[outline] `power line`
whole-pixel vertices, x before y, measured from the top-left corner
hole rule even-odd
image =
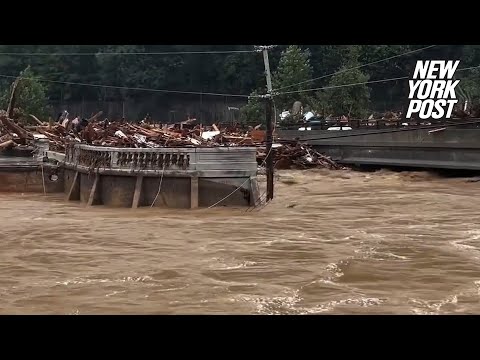
[[[458,69],[457,71],[469,70],[479,68],[480,66],[479,64],[478,66],[474,66],[466,68]]]
[[[408,76],[405,76],[401,77],[391,78],[387,79],[375,80],[363,82],[354,83],[338,85],[327,86],[316,88],[312,88],[303,90],[299,90],[287,92],[285,92],[277,94],[278,95],[282,95],[296,93],[312,91],[325,90],[329,89],[346,87],[353,86],[369,84],[376,83],[386,82],[400,80],[407,79],[411,78]],[[476,66],[455,70],[457,71],[472,70],[470,69],[480,68],[480,65]]]
[[[88,86],[102,88],[122,89],[127,90],[146,91],[166,93],[186,94],[197,95],[221,96],[228,97],[241,97],[248,98],[253,96],[248,95],[234,94],[219,93],[205,92],[183,91],[177,90],[157,89],[137,87],[115,86],[111,85],[93,84],[75,82],[52,80],[38,78],[34,78],[20,77],[0,74],[0,77],[16,79],[17,78],[27,80],[32,80],[44,82],[65,84],[69,85]]]
[[[323,87],[306,89],[280,93],[278,95],[290,94],[295,93],[305,92],[312,91],[323,90],[335,88],[339,88],[352,86],[368,84],[392,81],[404,79],[408,79],[409,77],[407,76],[403,76],[405,77],[401,77],[386,79],[378,80],[362,82],[346,84],[338,85],[327,86]]]
[[[262,97],[259,95],[254,96],[250,95],[233,94],[206,92],[173,90],[163,89],[158,89],[137,87],[117,86],[111,85],[95,84],[65,81],[44,79],[40,78],[31,78],[0,74],[0,77],[14,79],[18,78],[26,80],[34,80],[44,82],[63,84],[70,85],[87,86],[101,88],[121,89],[125,90],[146,91],[165,93],[190,94],[193,95],[219,96],[230,97],[238,97],[247,98]],[[290,94],[295,93],[321,90],[368,84],[386,82],[406,79],[410,77],[406,76],[394,78],[347,84],[330,86],[285,92],[277,94],[278,95]],[[457,71],[471,70],[472,69],[480,68],[480,65],[459,69]]]
[[[387,61],[396,58],[414,53],[428,49],[436,46],[438,45],[430,45],[430,46],[400,54],[383,59],[353,67],[351,68],[340,70],[330,74],[325,75],[315,78],[304,81],[294,84],[286,86],[277,89],[273,89],[276,91],[303,84],[306,83],[311,82],[331,76],[345,72],[360,68],[379,63]]]
[[[106,52],[88,53],[84,52],[80,53],[55,53],[37,52],[33,53],[21,52],[0,52],[0,55],[11,56],[82,56],[115,55],[173,55],[208,54],[222,54],[245,53],[254,53],[254,50],[228,50],[224,51],[189,51],[167,52]]]

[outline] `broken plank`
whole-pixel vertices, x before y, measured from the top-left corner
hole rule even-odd
[[[15,106],[16,94],[17,87],[20,81],[20,79],[18,78],[16,78],[12,85],[11,90],[9,102],[7,108],[7,117],[11,119],[12,117],[13,119],[13,111]]]
[[[0,144],[0,150],[3,150],[11,148],[16,146],[16,143],[12,140],[8,140]]]

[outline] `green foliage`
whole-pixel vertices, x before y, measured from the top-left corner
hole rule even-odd
[[[255,89],[262,89],[261,93],[265,93],[265,75],[262,55],[257,53],[159,55],[109,55],[101,53],[146,52],[176,52],[238,50],[252,50],[252,45],[0,45],[0,53],[93,53],[97,56],[28,56],[0,55],[0,74],[15,76],[28,66],[38,75],[45,79],[74,83],[99,84],[137,88],[145,88],[237,94],[249,94]],[[459,68],[480,66],[480,45],[439,45],[429,49],[402,56],[397,56],[427,45],[326,45],[288,46],[281,45],[268,52],[273,76],[273,87],[278,88],[303,83],[283,89],[284,92],[296,91],[335,85],[344,85],[367,78],[374,81],[411,75],[417,59],[461,60]],[[300,100],[305,107],[310,104],[312,109],[321,112],[348,113],[351,107],[352,114],[362,114],[367,107],[374,111],[401,110],[408,94],[408,84],[405,79],[348,88],[327,89],[319,94],[310,91],[280,95],[275,100],[279,113],[286,108],[290,109],[294,101]],[[138,101],[157,99],[160,103],[166,95],[157,92],[134,90],[125,90],[49,82],[48,89],[44,88],[49,102],[111,100],[134,99]],[[458,91],[472,103],[480,100],[480,75],[476,69],[456,73],[461,80]],[[243,118],[262,118],[263,108],[252,100],[243,111]],[[373,62],[373,64],[333,76],[329,75],[340,69]],[[0,89],[4,90],[11,84],[11,79],[0,77]],[[170,94],[172,98],[185,99],[186,95]],[[319,78],[314,81],[304,82],[313,78]],[[199,99],[192,95],[192,101]],[[387,58],[392,59],[374,63]]]
[[[20,73],[20,77],[22,78],[17,86],[15,108],[19,108],[25,115],[31,114],[44,119],[48,114],[48,100],[47,93],[48,89],[44,83],[40,82],[38,76],[37,77],[29,66],[25,70]],[[7,108],[11,90],[10,86],[7,86],[4,90],[0,99],[0,103],[3,109]]]
[[[349,67],[344,66],[338,71],[342,71],[332,77],[327,89],[318,95],[319,102],[323,113],[328,112],[336,116],[345,115],[357,118],[366,116],[368,111],[370,95],[369,90],[366,84],[361,84],[368,81],[369,77],[358,69],[346,71]],[[346,84],[358,84],[353,86],[342,86]]]
[[[460,104],[462,104],[466,101],[472,105],[480,103],[480,88],[478,84],[480,84],[480,71],[478,68],[470,70],[468,74],[460,78],[460,83],[456,86],[456,91]]]
[[[456,76],[460,81],[456,88],[456,92],[460,103],[463,104],[466,100],[472,105],[476,105],[480,104],[480,68],[474,68],[468,70],[456,73]],[[459,64],[458,68],[468,67],[467,64],[480,64],[480,45],[472,45],[464,49],[463,60]]]
[[[261,124],[265,123],[265,119],[266,115],[265,110],[265,102],[261,99],[257,97],[259,92],[253,91],[250,96],[248,103],[240,109],[240,119],[241,123],[246,124]]]
[[[273,88],[278,89],[287,88],[283,90],[278,90],[281,92],[289,92],[308,89],[311,84],[307,82],[312,76],[312,68],[309,61],[310,53],[308,49],[304,50],[295,45],[291,45],[282,54],[276,71],[273,76]],[[276,102],[280,108],[290,108],[295,101],[305,102],[308,97],[305,93],[300,92],[296,93],[281,95],[275,97]]]
[[[332,115],[337,116],[345,115],[353,117],[364,117],[368,111],[370,96],[370,91],[367,85],[362,83],[368,82],[369,76],[365,74],[358,68],[359,64],[358,60],[361,53],[362,47],[357,45],[343,46],[339,49],[342,56],[341,60],[342,65],[338,70],[334,71],[335,75],[329,77],[329,81],[324,90],[316,93],[316,99],[311,101],[318,112],[324,116]]]

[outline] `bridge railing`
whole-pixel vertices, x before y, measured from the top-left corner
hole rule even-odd
[[[396,119],[359,119],[339,120],[341,119],[326,120],[322,119],[317,121],[312,122],[288,123],[284,124],[280,123],[277,129],[282,130],[297,130],[301,127],[308,127],[312,130],[326,130],[331,127],[348,127],[354,129],[363,129],[367,130],[395,128],[406,127],[404,126],[412,127],[430,125],[442,125],[446,120],[440,120],[430,119],[426,120]],[[459,119],[455,118],[448,121],[456,121],[460,122],[466,119]],[[466,120],[467,121],[479,121],[480,119],[472,118]]]
[[[90,168],[145,170],[205,171],[213,170],[257,172],[256,147],[223,147],[201,148],[121,148],[92,146],[83,144],[75,144],[66,149],[65,164],[72,166],[80,166]]]

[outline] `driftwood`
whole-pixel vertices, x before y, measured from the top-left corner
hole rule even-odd
[[[2,143],[0,143],[0,150],[4,150],[9,149],[16,146],[16,144],[13,140],[9,140]]]
[[[16,78],[11,87],[10,99],[7,107],[7,111],[0,111],[0,123],[8,130],[13,133],[17,134],[18,138],[18,142],[25,145],[28,139],[33,139],[33,135],[28,132],[16,124],[11,120],[13,117],[15,105],[16,96],[17,88],[20,82],[21,78]]]
[[[104,111],[101,111],[97,113],[90,118],[89,117],[88,122],[91,122],[95,120],[104,113],[102,112]]]
[[[342,169],[343,167],[337,164],[327,156],[320,153],[307,145],[292,141],[284,141],[280,147],[273,149],[274,160],[276,169],[285,169],[298,168],[300,169],[315,168]],[[257,163],[266,159],[266,148],[259,148],[257,151]]]
[[[35,116],[31,114],[28,115],[35,120],[40,126],[43,126],[44,125],[43,122],[42,122]]]
[[[2,126],[1,127],[1,122],[0,125],[0,142],[2,142],[13,139],[13,137],[9,130]],[[2,134],[4,135],[1,135]]]
[[[33,139],[33,135],[32,135],[22,128],[16,124],[10,119],[5,115],[5,112],[1,113],[0,114],[0,123],[2,123],[7,129],[13,133],[17,134],[21,143],[26,145],[26,140],[29,139]]]
[[[21,79],[17,78],[12,85],[11,90],[10,97],[7,109],[7,117],[11,119],[12,117],[13,119],[14,106],[15,108],[16,93],[17,87]]]
[[[225,128],[215,125],[204,127],[199,124],[189,129],[172,126],[160,128],[145,124],[141,125],[122,122],[109,122],[99,121],[89,123],[85,128],[77,133],[72,132],[60,125],[53,126],[50,130],[47,126],[38,126],[38,131],[49,139],[51,149],[58,151],[64,151],[70,144],[79,142],[97,146],[104,146],[124,148],[188,147],[247,146],[255,146],[257,151],[257,163],[262,164],[266,157],[265,132],[260,130],[247,130],[237,127],[229,127]],[[332,169],[341,169],[342,167],[338,165],[328,157],[316,151],[307,145],[294,141],[281,141],[272,150],[277,169],[294,167],[303,169],[308,168],[322,167]],[[213,133],[213,137],[209,136],[202,137],[202,131],[207,131]]]

